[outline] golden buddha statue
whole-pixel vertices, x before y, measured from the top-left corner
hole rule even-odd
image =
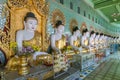
[[[79,54],[80,52],[79,53],[80,49],[80,32],[78,27],[76,25],[73,29],[72,36],[70,38],[70,45],[72,48],[74,52],[73,55],[75,54]],[[66,55],[70,54],[72,53],[69,53]]]
[[[96,51],[95,44],[95,35],[94,31],[91,31],[90,36],[89,42],[90,52],[95,52]]]
[[[87,46],[88,46],[89,41],[88,40],[87,38],[85,41],[84,39],[84,45]]]
[[[81,41],[82,51],[80,52],[85,53],[89,51],[89,35],[90,35],[87,29],[84,29],[82,32],[83,35]]]
[[[64,35],[63,34],[61,39],[56,41],[55,44],[56,46],[59,50],[63,50],[65,48],[66,44],[66,39]]]
[[[80,38],[79,38],[75,41],[74,42],[73,44],[75,45],[73,46],[80,47]]]
[[[54,34],[51,35],[51,48],[53,49],[52,54],[54,57],[54,66],[53,64],[54,73],[60,72],[61,70],[65,71],[69,68],[67,68],[68,64],[67,63],[67,59],[64,49],[66,44],[66,40],[65,35],[64,37],[62,33],[64,32],[64,27],[61,21],[58,20],[55,26],[56,30]]]
[[[99,48],[99,38],[100,36],[98,32],[96,32],[95,43],[95,47],[97,52]]]
[[[22,58],[18,56],[21,55],[26,55],[26,53],[30,53],[31,54],[27,54],[26,59],[27,57],[27,63],[32,66],[34,65],[36,61],[39,61],[35,59],[37,58],[36,57],[39,55],[44,55],[44,59],[46,58],[45,56],[48,56],[46,52],[40,52],[40,48],[41,40],[40,33],[36,31],[37,26],[38,22],[36,17],[35,16],[32,12],[28,12],[24,18],[24,28],[25,26],[24,30],[21,30],[17,31],[16,39],[18,51],[17,55],[9,59],[7,64],[6,67],[8,70],[16,70],[19,68],[15,66],[19,66],[21,64],[19,64],[21,59]],[[23,48],[25,47],[33,47],[28,49],[30,50],[26,51],[28,50]],[[39,57],[38,59],[40,59]]]
[[[101,49],[105,46],[103,46],[104,42],[103,40],[104,36],[103,33],[100,33],[100,36],[98,41],[99,43],[99,49]]]

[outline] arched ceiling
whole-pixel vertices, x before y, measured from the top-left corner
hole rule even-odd
[[[109,21],[113,26],[120,27],[120,0],[90,0],[94,5],[94,9],[99,10],[109,19]]]

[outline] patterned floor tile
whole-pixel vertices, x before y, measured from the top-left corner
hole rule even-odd
[[[94,80],[103,80],[101,78],[97,77],[95,77]],[[89,80],[90,80],[90,79],[89,78]]]
[[[99,67],[97,67],[94,71],[87,75],[88,76],[83,79],[84,80],[120,80],[120,52],[117,52],[117,53],[110,55],[104,62],[99,65]]]

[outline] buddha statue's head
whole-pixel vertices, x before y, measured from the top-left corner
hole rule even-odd
[[[79,35],[80,37],[80,31],[78,27],[76,25],[73,29],[72,34],[78,37]]]
[[[35,31],[37,27],[38,22],[36,17],[35,17],[34,13],[30,12],[28,12],[24,18],[24,22],[25,30],[31,31]]]
[[[97,31],[96,33],[96,37],[94,38],[98,39],[100,36],[100,35]]]
[[[83,29],[82,34],[84,36],[89,37],[90,35],[90,34],[87,28],[85,29]]]
[[[90,37],[95,38],[96,35],[94,31],[91,31],[90,33]]]
[[[58,20],[55,25],[55,27],[56,33],[63,34],[64,30],[64,24],[63,26],[62,21]]]
[[[98,39],[103,39],[104,38],[104,34],[102,33],[100,33],[100,38]]]

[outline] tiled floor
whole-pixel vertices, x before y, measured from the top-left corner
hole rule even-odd
[[[118,52],[113,54],[105,58],[104,57],[104,62],[100,63],[102,64],[97,64],[92,66],[86,70],[82,72],[80,72],[80,79],[79,80],[120,80],[120,51]],[[72,80],[74,80],[73,78]],[[77,80],[79,79],[75,79]]]
[[[120,80],[120,52],[115,53],[114,55],[108,56],[110,57],[106,60],[95,69],[94,71],[87,75],[88,76],[83,79],[84,80]]]

